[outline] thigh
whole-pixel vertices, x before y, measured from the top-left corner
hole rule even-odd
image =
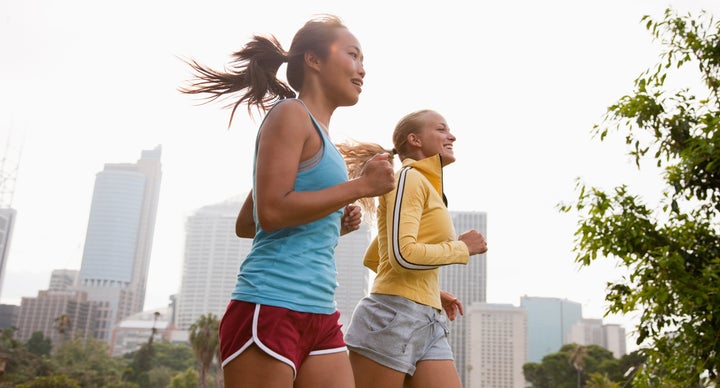
[[[225,386],[235,388],[284,387],[289,388],[293,386],[293,370],[291,366],[270,356],[253,344],[226,365],[223,369]]]
[[[294,388],[354,388],[352,371],[346,351],[332,353],[313,355],[306,357],[299,369],[297,376],[294,383]]]
[[[355,382],[356,388],[402,388],[406,374],[380,364],[355,352],[349,351],[349,358]]]
[[[411,376],[407,376],[405,387],[412,388],[461,388],[461,383],[453,361],[451,360],[422,360],[417,363],[415,373]]]

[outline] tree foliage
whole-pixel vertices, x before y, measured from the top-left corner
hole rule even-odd
[[[13,387],[20,383],[28,381],[38,376],[45,376],[51,374],[52,368],[50,361],[45,357],[40,356],[29,351],[26,346],[14,338],[16,328],[8,328],[0,331],[0,352],[7,360],[5,367],[5,372],[0,377],[0,387]]]
[[[50,376],[45,376],[36,378],[28,382],[21,384],[17,385],[17,388],[79,388],[83,387],[70,377],[63,375],[52,375]]]
[[[45,337],[42,332],[38,331],[32,333],[31,338],[27,341],[25,345],[30,352],[39,356],[49,356],[50,352],[52,348],[52,341],[49,337]]]
[[[526,363],[523,367],[524,376],[526,381],[532,384],[533,388],[576,388],[579,382],[584,388],[587,384],[621,382],[625,381],[623,375],[628,368],[642,364],[643,360],[642,356],[632,353],[624,356],[620,359],[615,359],[612,353],[606,349],[596,345],[583,346],[575,344],[566,344],[557,352],[544,356],[540,363]]]
[[[666,188],[656,206],[646,204],[624,184],[609,191],[579,183],[577,203],[561,206],[563,212],[576,211],[579,217],[575,248],[577,261],[585,267],[601,257],[615,259],[629,274],[621,280],[607,283],[608,313],[640,312],[637,341],[647,358],[645,367],[635,372],[635,386],[697,386],[709,380],[717,384],[720,365],[720,240],[719,232],[720,180],[720,26],[706,11],[696,15],[679,15],[669,8],[660,21],[647,16],[643,18],[646,28],[664,49],[658,64],[642,73],[635,81],[632,94],[624,96],[609,108],[603,123],[593,129],[602,142],[610,131],[622,132],[639,169],[643,160],[650,159],[662,170]],[[666,90],[672,75],[697,69],[700,88],[687,85],[676,91]]]
[[[122,382],[122,372],[124,365],[121,358],[112,358],[109,354],[108,344],[100,340],[92,338],[85,339],[77,338],[60,345],[53,355],[52,360],[57,373],[68,376],[76,381],[83,387],[97,387],[128,386]]]

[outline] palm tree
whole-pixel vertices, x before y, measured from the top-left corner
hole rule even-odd
[[[207,373],[214,359],[218,352],[219,344],[219,337],[218,333],[219,327],[219,319],[213,312],[199,317],[191,326],[189,339],[196,359],[200,362],[199,387],[203,388],[207,388]]]
[[[72,328],[72,321],[70,317],[66,314],[62,314],[54,319],[54,323],[55,329],[58,333],[60,337],[61,343],[65,343],[69,335]]]
[[[585,359],[588,353],[587,347],[575,344],[569,355],[569,362],[574,368],[577,372],[577,387],[580,388],[582,387],[582,381],[581,377],[585,364]]]

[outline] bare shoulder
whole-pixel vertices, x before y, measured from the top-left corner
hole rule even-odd
[[[284,135],[291,135],[296,136],[300,135],[307,136],[313,128],[308,112],[303,103],[297,100],[289,100],[280,103],[269,112],[262,127],[262,131],[266,133],[270,132]]]

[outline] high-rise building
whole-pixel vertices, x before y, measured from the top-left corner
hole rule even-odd
[[[565,333],[563,344],[568,344],[573,343],[585,346],[593,344],[605,347],[604,346],[604,336],[602,319],[594,319],[582,318],[570,327],[570,330]]]
[[[0,330],[15,327],[17,327],[17,320],[19,313],[20,306],[16,305],[6,304],[0,304]]]
[[[106,164],[96,177],[79,278],[79,288],[87,292],[89,300],[95,302],[99,310],[95,337],[109,341],[113,325],[126,316],[143,310],[159,195],[161,176],[161,146],[154,149],[142,151],[141,158],[135,163],[116,163]]]
[[[486,254],[471,256],[467,265],[450,265],[442,267],[440,271],[440,288],[457,296],[466,307],[478,302],[482,303],[486,302],[487,277],[486,260]],[[454,354],[456,367],[464,386],[467,386],[466,376],[468,370],[473,366],[468,363],[466,355],[467,329],[467,321],[461,317],[450,323],[450,331],[449,340]],[[486,212],[468,211],[450,211],[455,230],[458,235],[470,229],[475,229],[487,238],[487,216]]]
[[[624,328],[618,324],[603,324],[604,338],[604,347],[612,352],[614,357],[618,359],[627,354],[626,341],[626,333]]]
[[[523,367],[527,359],[527,313],[524,309],[507,304],[498,304],[476,303],[469,306],[466,310],[464,318],[467,322],[466,362],[471,365],[467,373],[465,386],[471,388],[491,387],[496,388],[524,388],[526,384],[523,372]]]
[[[592,345],[598,345],[612,352],[615,358],[619,358],[626,354],[626,344],[625,331],[622,326],[615,324],[603,324],[602,319],[589,319],[583,318],[573,325],[565,337],[565,344],[574,343],[585,346]]]
[[[178,328],[186,330],[202,315],[212,313],[221,318],[224,313],[236,284],[239,267],[252,248],[252,239],[237,237],[235,233],[235,223],[245,196],[239,196],[224,202],[200,208],[186,220],[185,231],[186,232],[182,276],[179,294],[177,300],[176,324]]]
[[[0,208],[0,294],[2,291],[7,263],[9,256],[9,252],[13,229],[16,216],[16,212],[13,208]]]
[[[340,321],[343,332],[346,332],[348,326],[353,312],[359,300],[368,295],[369,279],[369,270],[363,264],[363,260],[364,254],[372,238],[371,231],[367,223],[362,222],[359,229],[350,233],[340,237],[338,244],[335,250],[335,258],[337,273],[338,286],[335,297],[340,314]]]
[[[76,286],[78,281],[79,272],[78,270],[64,269],[56,269],[51,272],[51,276],[49,285],[48,289],[52,291],[61,290],[68,290],[72,289]]]
[[[34,332],[42,332],[45,337],[49,337],[53,343],[57,344],[70,339],[92,337],[95,324],[95,304],[88,301],[86,292],[73,290],[63,291],[40,290],[37,297],[22,297],[17,322],[18,330],[15,337],[22,342],[26,342]]]
[[[582,319],[582,304],[565,299],[546,297],[538,297],[522,296],[520,306],[526,310],[528,315],[528,362],[539,363],[545,355],[558,352],[565,342],[566,337],[573,326]]]

